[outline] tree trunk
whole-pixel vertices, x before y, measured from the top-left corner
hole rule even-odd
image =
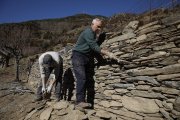
[[[19,56],[16,56],[16,77],[15,81],[20,81],[19,76],[19,60],[20,62]]]
[[[6,56],[5,61],[5,67],[9,67],[9,63],[10,57],[8,56]]]

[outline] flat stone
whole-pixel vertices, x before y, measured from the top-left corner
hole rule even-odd
[[[115,101],[110,101],[110,107],[122,107],[123,106],[122,103]]]
[[[161,46],[157,46],[152,49],[156,51],[172,48],[176,48],[175,44],[173,43],[175,42],[172,42]]]
[[[133,33],[129,33],[119,36],[113,38],[108,40],[107,43],[108,44],[114,43],[117,42],[128,39],[135,37],[135,34]]]
[[[135,87],[137,88],[135,89],[139,90],[143,90],[147,91],[150,90],[151,87],[148,85],[139,85]]]
[[[53,108],[50,107],[46,109],[41,113],[40,118],[40,120],[49,120],[51,113],[53,109]]]
[[[122,96],[118,95],[112,95],[112,97],[111,95],[112,99],[117,100],[121,100]]]
[[[87,118],[87,116],[82,112],[78,110],[74,110],[68,113],[68,114],[63,116],[62,120],[86,120]]]
[[[171,118],[170,116],[168,112],[167,112],[162,108],[159,109],[160,111],[163,115],[163,116],[169,120],[173,120],[172,116]]]
[[[166,98],[160,93],[150,92],[146,91],[134,90],[131,91],[131,92],[133,95],[134,96],[147,98],[151,98],[152,100],[152,98],[159,99]]]
[[[139,120],[143,120],[143,117],[139,115],[138,115],[134,112],[126,111],[120,110],[116,110],[108,108],[107,110],[106,108],[107,111],[112,113],[117,114],[124,117],[128,120],[132,120],[131,119],[133,120],[135,119]]]
[[[157,78],[159,80],[170,80],[174,78],[180,77],[180,73],[176,74],[172,74],[164,75],[158,75]]]
[[[180,73],[180,64],[172,64],[174,65],[169,65],[165,67],[161,68],[152,68],[146,67],[148,68],[142,69],[141,70],[135,69],[127,70],[127,73],[131,75],[141,76],[152,75],[167,74],[171,74],[171,73],[175,74],[176,73]]]
[[[155,22],[151,22],[142,26],[137,29],[140,30],[156,25],[159,24],[159,21],[153,21]]]
[[[110,103],[107,101],[100,101],[99,104],[100,105],[104,107],[109,108],[110,107]]]
[[[69,105],[70,104],[65,101],[61,101],[56,103],[52,106],[54,109],[64,109],[68,107]]]
[[[110,119],[111,118],[110,114],[106,111],[102,110],[99,110],[96,112],[96,116],[102,118],[106,119]]]
[[[122,103],[125,108],[131,111],[137,112],[148,113],[155,113],[159,112],[159,108],[155,102],[154,100],[144,98],[136,97],[129,97],[123,96],[122,99]]]
[[[174,103],[174,109],[180,112],[180,97],[177,97]]]
[[[167,52],[163,51],[159,51],[146,57],[142,57],[139,59],[132,60],[135,62],[149,60],[159,58],[165,56],[169,55],[168,54]]]
[[[153,87],[152,90],[155,91],[161,92],[166,94],[170,94],[179,95],[179,93],[180,91],[176,89],[165,87]]]
[[[126,78],[126,81],[132,82],[137,81],[146,81],[156,85],[160,85],[159,84],[153,77],[145,76],[135,76],[137,77],[132,77]]]
[[[33,114],[37,112],[37,109],[35,109],[29,113],[28,112],[28,116],[27,114],[24,120],[29,120]]]
[[[163,118],[151,117],[144,117],[144,120],[165,120]]]

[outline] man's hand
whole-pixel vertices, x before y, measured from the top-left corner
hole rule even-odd
[[[131,63],[125,60],[118,59],[117,56],[110,52],[108,52],[107,56],[111,59],[113,59],[117,61],[118,63],[123,64],[129,64]]]
[[[99,35],[97,43],[99,46],[105,41],[106,37],[106,32],[104,32]]]
[[[108,51],[107,56],[111,59],[113,59],[118,61],[118,59],[113,53],[109,52]]]
[[[52,87],[51,85],[47,87],[47,93],[51,93]]]
[[[46,93],[46,88],[44,87],[42,87],[42,93]]]
[[[56,80],[56,78],[55,74],[51,74],[50,77],[52,80],[51,82],[50,80],[49,86],[47,88],[47,93],[51,93],[52,88]]]

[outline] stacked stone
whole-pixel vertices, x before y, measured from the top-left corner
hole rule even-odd
[[[30,74],[28,77],[28,84],[31,90],[34,90],[32,91],[36,92],[38,85],[38,84],[41,79],[39,65],[38,60],[36,60],[36,61],[33,65],[31,70],[29,74]]]
[[[99,67],[96,71],[95,77],[96,79],[96,103],[95,108],[104,110],[117,116],[120,118],[129,120],[130,119],[143,119],[147,120],[156,119],[158,120],[166,118],[167,119],[172,120],[180,117],[180,111],[176,108],[180,108],[179,103],[174,101],[179,101],[180,91],[180,62],[179,58],[180,48],[180,16],[172,16],[167,18],[147,24],[143,26],[137,27],[138,21],[134,21],[129,24],[125,29],[121,36],[118,36],[114,38],[108,40],[102,45],[109,48],[119,59],[123,59],[128,61],[131,63],[127,65],[112,64]]]
[[[138,27],[138,21],[132,21],[126,26],[121,35],[105,41],[102,46],[107,47],[112,52],[119,58],[130,62],[130,64],[117,63],[112,60],[108,60],[107,64],[95,68],[95,91],[96,89],[94,110],[91,116],[99,119],[122,120],[162,120],[166,119],[171,120],[180,118],[180,62],[179,58],[180,48],[180,16],[178,15],[176,16],[171,16],[164,19],[158,21],[152,22],[143,26]],[[34,63],[29,79],[29,83],[36,85],[35,80],[40,78],[38,69],[38,63]],[[71,62],[71,49],[63,55],[64,63],[64,70],[69,67],[72,67]]]

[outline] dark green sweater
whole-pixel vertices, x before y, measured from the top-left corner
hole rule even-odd
[[[88,53],[93,50],[94,51],[100,53],[101,49],[99,46],[96,42],[96,36],[95,32],[92,31],[92,28],[87,28],[86,30],[81,33],[76,44],[74,48],[74,50],[79,52],[82,53],[86,53],[84,54]]]

